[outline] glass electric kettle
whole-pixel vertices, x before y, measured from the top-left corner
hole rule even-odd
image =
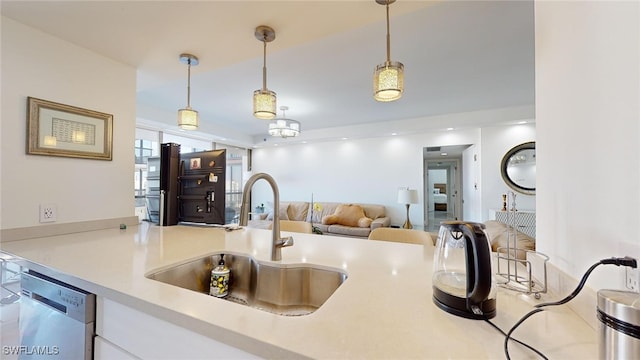
[[[444,221],[441,225],[434,255],[434,268],[432,282],[434,303],[443,310],[456,315],[472,319],[490,319],[496,315],[496,308],[495,293],[492,282],[491,247],[487,236],[484,230],[485,226],[479,223],[455,221]]]

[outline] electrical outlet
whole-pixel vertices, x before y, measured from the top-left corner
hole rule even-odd
[[[55,222],[57,219],[57,205],[52,203],[47,203],[49,204],[40,204],[39,211],[39,219],[41,223],[51,222]]]
[[[640,292],[639,283],[640,279],[640,268],[637,268],[625,267],[625,285],[627,289],[632,291],[639,292]]]

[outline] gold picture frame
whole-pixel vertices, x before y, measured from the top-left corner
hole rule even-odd
[[[112,129],[113,115],[36,98],[28,97],[27,106],[27,154],[80,158],[112,161]]]

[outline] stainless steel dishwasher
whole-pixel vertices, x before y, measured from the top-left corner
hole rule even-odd
[[[21,274],[21,280],[20,319],[19,324],[21,341],[18,350],[18,359],[93,359],[93,341],[95,333],[95,295],[42,274],[29,270]]]

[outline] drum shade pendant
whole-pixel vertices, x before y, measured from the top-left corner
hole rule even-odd
[[[193,55],[184,53],[180,55],[180,61],[188,65],[187,99],[187,104],[186,108],[180,109],[178,112],[178,125],[181,129],[190,130],[194,130],[198,129],[199,123],[199,115],[197,111],[193,110],[190,106],[190,70],[192,65],[194,66],[198,65],[198,58]]]
[[[377,65],[375,69],[373,81],[374,99],[383,102],[389,102],[399,99],[403,94],[404,64],[390,60],[390,43],[389,20],[389,4],[394,3],[396,0],[375,0],[378,4],[386,6],[386,24],[387,28],[386,41],[386,52],[387,60],[382,64]]]
[[[268,131],[271,136],[285,138],[290,137],[294,137],[299,135],[301,129],[299,121],[291,119],[287,119],[285,112],[289,108],[286,106],[281,106],[280,108],[282,111],[282,118],[278,118],[274,119],[270,122]]]
[[[267,88],[266,52],[267,43],[273,41],[275,38],[275,31],[271,28],[267,26],[258,26],[255,30],[255,36],[259,41],[263,42],[263,85],[261,89],[254,91],[253,98],[253,114],[256,118],[269,120],[274,118],[276,115],[276,93]]]

